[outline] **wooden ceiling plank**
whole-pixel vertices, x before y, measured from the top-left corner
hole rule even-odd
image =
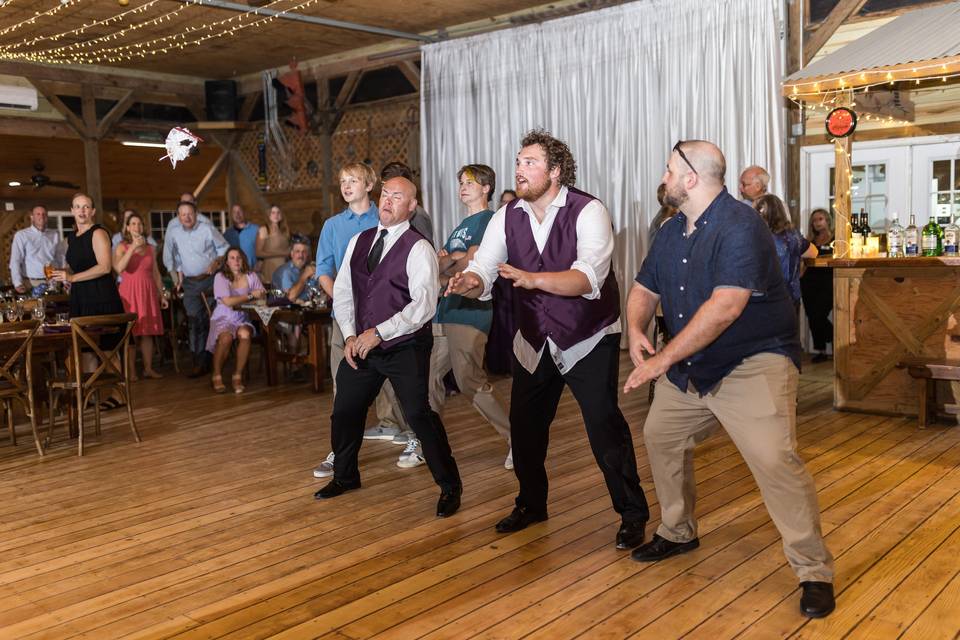
[[[137,99],[136,93],[132,90],[128,90],[125,96],[119,99],[111,109],[97,125],[96,138],[102,138],[108,134],[113,127],[128,110]]]
[[[822,48],[841,25],[852,16],[858,12],[868,0],[840,0],[836,6],[832,9],[827,17],[808,39],[803,48],[803,66],[808,65],[818,51]]]
[[[37,89],[50,103],[59,113],[65,117],[67,122],[76,132],[81,137],[86,136],[86,126],[83,120],[59,98],[57,94],[53,92],[51,88],[44,83],[33,79],[32,82]]]

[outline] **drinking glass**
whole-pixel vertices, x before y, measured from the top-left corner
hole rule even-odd
[[[45,308],[41,301],[37,303],[32,312],[32,317],[42,323],[45,318]]]
[[[53,277],[54,266],[51,264],[44,264],[44,273],[45,279],[49,280]]]
[[[58,325],[65,325],[69,323],[69,313],[58,313],[56,317]]]
[[[5,306],[4,312],[5,320],[8,322],[16,322],[18,319],[16,306],[13,304],[9,304]]]

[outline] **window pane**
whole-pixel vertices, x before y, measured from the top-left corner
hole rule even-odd
[[[931,191],[950,191],[951,178],[951,160],[939,160],[933,162],[933,183],[931,187]]]

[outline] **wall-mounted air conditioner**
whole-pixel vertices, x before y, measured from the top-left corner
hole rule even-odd
[[[32,87],[28,87],[11,85],[0,85],[0,109],[11,109],[36,111],[38,108],[38,94],[36,89]]]

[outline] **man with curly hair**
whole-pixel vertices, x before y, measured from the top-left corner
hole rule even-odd
[[[450,280],[447,293],[489,300],[492,284],[498,275],[513,282],[513,301],[516,326],[510,416],[514,469],[521,487],[513,511],[495,526],[499,533],[515,532],[547,518],[547,479],[545,463],[550,428],[565,384],[569,386],[581,409],[590,445],[622,523],[615,538],[618,550],[641,545],[649,511],[639,480],[631,433],[617,403],[621,324],[619,288],[610,262],[614,247],[613,223],[602,201],[575,188],[576,164],[567,145],[543,130],[534,130],[523,138],[516,162],[516,199],[501,208],[492,218],[473,260]]]

